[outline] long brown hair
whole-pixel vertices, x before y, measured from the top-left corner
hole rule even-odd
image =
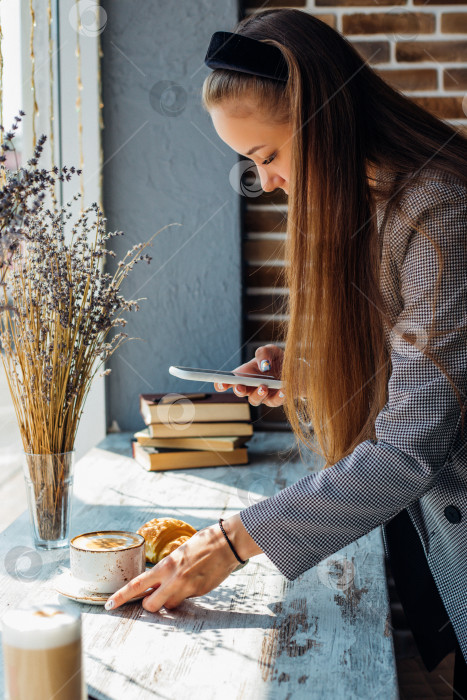
[[[428,166],[467,183],[467,138],[384,82],[342,35],[311,14],[293,8],[261,11],[239,22],[234,31],[279,47],[288,63],[289,75],[287,83],[231,70],[215,69],[205,80],[202,93],[203,107],[208,110],[221,103],[248,114],[249,104],[270,123],[291,124],[292,132],[287,231],[285,255],[289,321],[282,326],[280,337],[286,343],[281,376],[285,387],[285,414],[297,438],[325,458],[328,467],[348,454],[363,440],[375,437],[374,420],[387,401],[387,386],[390,373],[390,357],[384,329],[395,325],[384,305],[379,284],[381,253],[375,206],[384,203],[386,217],[397,208],[407,186],[421,181]],[[370,184],[367,178],[367,165],[385,175]],[[459,391],[448,376],[459,401],[463,418],[463,406]],[[426,346],[422,351],[442,368]],[[408,333],[403,339],[415,344]]]

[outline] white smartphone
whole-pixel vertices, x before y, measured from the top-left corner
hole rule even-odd
[[[233,385],[238,384],[256,387],[262,385],[272,389],[282,389],[282,382],[270,375],[251,374],[227,371],[176,366],[169,366],[169,373],[183,379],[198,381],[222,383]]]

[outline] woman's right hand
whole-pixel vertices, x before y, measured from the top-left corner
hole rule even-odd
[[[228,389],[232,386],[234,393],[238,396],[248,396],[249,403],[256,406],[262,403],[270,407],[276,407],[283,404],[285,398],[282,391],[269,388],[264,385],[257,387],[246,386],[241,384],[225,384],[214,383],[214,388],[218,391],[224,391]],[[235,368],[232,372],[237,372],[253,374],[261,374],[260,364],[264,360],[268,360],[272,368],[263,374],[271,375],[280,380],[281,375],[283,356],[284,353],[282,349],[272,344],[258,347],[255,353],[255,358]],[[262,394],[261,389],[264,390]]]

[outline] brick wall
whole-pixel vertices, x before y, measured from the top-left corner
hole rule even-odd
[[[387,82],[402,91],[423,107],[467,132],[467,2],[436,0],[270,0],[266,2],[258,0],[246,0],[243,12],[243,16],[271,7],[295,7],[312,13],[346,36],[361,54]],[[271,193],[263,193],[258,197],[244,198],[243,255],[245,265],[244,288],[244,326],[245,360],[251,358],[258,346],[275,341],[278,320],[285,318],[280,310],[288,292],[281,278],[287,211],[287,198],[281,190]],[[258,411],[258,427],[287,427],[282,409],[272,409],[262,406]]]

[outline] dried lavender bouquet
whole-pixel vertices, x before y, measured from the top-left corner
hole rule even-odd
[[[73,451],[77,428],[92,381],[98,373],[105,375],[111,370],[101,372],[104,362],[130,337],[119,329],[127,324],[121,313],[139,310],[139,299],[127,300],[119,292],[121,284],[139,261],[150,262],[151,257],[143,252],[158,232],[146,242],[135,244],[118,264],[114,275],[104,272],[103,265],[107,256],[115,257],[115,253],[106,247],[108,239],[124,234],[120,231],[106,233],[106,220],[96,202],[86,208],[72,226],[71,234],[65,235],[66,222],[72,217],[71,206],[79,195],[62,207],[45,205],[45,194],[53,192],[55,179],[69,179],[75,168],[38,172],[37,163],[46,137],[41,137],[26,170],[6,173],[1,155],[0,166],[3,185],[0,194],[0,259],[0,353],[10,389],[26,455],[42,455],[43,459],[29,461],[29,478],[33,481],[36,500],[43,504],[38,524],[41,537],[46,540],[58,540],[62,528],[65,464],[59,456]],[[13,139],[9,132],[5,146]]]

